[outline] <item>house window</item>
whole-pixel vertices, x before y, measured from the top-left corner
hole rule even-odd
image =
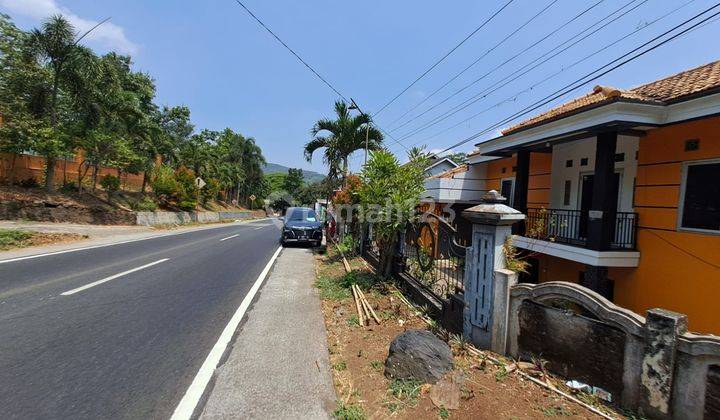
[[[566,160],[566,167],[571,168],[569,167],[573,167],[573,160]]]
[[[563,205],[567,206],[570,205],[570,200],[572,184],[571,180],[566,180],[564,186],[564,188]]]
[[[616,153],[615,156],[615,162],[623,162],[625,159],[625,154],[623,153]]]
[[[501,189],[500,193],[507,199],[507,205],[512,207],[514,200],[514,181],[513,177],[508,179],[503,179],[501,182]]]
[[[684,168],[681,200],[680,207],[681,214],[680,219],[680,227],[684,228],[720,232],[720,185],[717,181],[720,177],[720,161],[710,161],[686,164]]]
[[[581,158],[580,162],[580,166],[587,166],[588,164],[588,158]]]

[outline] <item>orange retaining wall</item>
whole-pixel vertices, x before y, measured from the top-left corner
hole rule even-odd
[[[44,178],[45,168],[45,159],[42,157],[22,154],[24,155],[16,155],[14,167],[14,178],[16,182],[33,178],[39,182]],[[54,175],[55,181],[59,184],[63,182],[65,176],[69,182],[77,184],[78,174],[78,167],[81,161],[79,157],[75,157],[71,159],[58,159]],[[133,174],[123,173],[121,181],[123,189],[131,189],[138,190],[142,187],[143,174]],[[4,179],[8,177],[12,159],[12,154],[0,154],[0,179]],[[118,176],[118,170],[114,168],[104,167],[100,167],[98,174],[98,181],[107,174]],[[91,182],[92,169],[90,169],[85,178],[85,182]]]

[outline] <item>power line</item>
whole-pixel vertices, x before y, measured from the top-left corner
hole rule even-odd
[[[419,127],[408,132],[401,136],[401,140],[406,139],[438,123],[463,110],[509,83],[505,83],[498,87],[497,86],[505,81],[513,81],[518,77],[522,76],[559,55],[598,32],[593,32],[593,28],[601,24],[607,19],[613,18],[603,25],[606,26],[616,21],[645,4],[649,0],[644,0],[618,15],[614,17],[612,16],[638,0],[632,0],[621,7],[552,48],[540,56],[471,97],[456,105],[449,110],[436,116],[428,122]],[[436,108],[484,78],[497,69],[492,70],[471,82],[417,116],[413,117],[404,124],[405,125],[419,118],[428,112]]]
[[[534,20],[557,2],[553,1],[545,7],[495,45],[484,53],[470,64],[456,74],[442,85],[409,109],[389,124],[391,126],[403,118],[411,112],[416,109],[458,78],[477,63]],[[498,67],[503,65],[515,58],[554,34],[604,1],[600,0],[595,3],[571,19],[513,57],[507,60]],[[408,124],[409,121],[391,130],[394,131]]]
[[[261,20],[239,0],[235,0],[238,5],[239,5],[270,34],[284,47],[292,54],[319,79],[334,92],[343,99],[346,103],[350,102],[345,96],[320,74],[286,43],[277,35]],[[405,149],[408,150],[404,145],[376,124],[371,121],[379,130]]]
[[[478,112],[463,120],[415,143],[409,146],[411,147],[431,139],[467,122],[488,111],[505,103],[515,101],[519,95],[530,91],[545,82],[566,71],[607,49],[613,46],[635,34],[647,28],[661,20],[675,13],[679,10],[696,1],[697,0],[690,0],[685,3],[661,16],[630,32],[618,39],[587,55],[571,64],[548,76],[527,88],[518,92],[499,102]],[[494,89],[491,93],[503,87],[513,81],[508,81]],[[705,26],[718,20],[718,17],[712,21],[706,22],[696,29]]]
[[[468,40],[513,2],[515,0],[509,0],[499,9],[476,28],[460,42],[433,64],[424,72],[394,97],[373,114],[373,117],[380,113],[401,96],[443,61]]]
[[[652,51],[683,35],[696,28],[713,18],[720,15],[720,12],[716,12],[691,26],[651,47],[634,55],[634,56],[627,59],[594,76],[593,74],[632,54],[648,45],[714,9],[720,6],[720,2],[686,20],[660,35],[657,36],[638,47],[628,52],[560,89],[534,103],[511,115],[483,130],[435,154],[438,155],[453,149],[477,138],[484,134],[504,125],[517,118],[525,115],[583,86]],[[586,81],[582,79],[593,76]]]
[[[239,0],[235,0],[237,4],[238,4],[285,48],[292,54],[319,79],[339,96],[346,102],[349,102],[345,96],[321,75],[301,57],[267,26],[250,10]]]

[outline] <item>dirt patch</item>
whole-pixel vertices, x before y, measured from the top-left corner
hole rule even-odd
[[[88,235],[83,235],[72,233],[54,233],[34,232],[19,230],[12,230],[0,229],[0,251],[22,248],[72,242],[87,239]]]
[[[87,224],[120,225],[131,225],[136,223],[134,213],[114,207],[103,200],[88,194],[79,195],[75,194],[48,193],[40,189],[29,189],[3,186],[0,190],[0,220],[26,220],[48,222],[63,222]]]
[[[514,373],[514,363],[492,353],[473,354],[460,337],[449,337],[418,309],[407,305],[406,299],[394,286],[375,283],[372,271],[361,258],[349,258],[353,273],[346,274],[340,257],[334,248],[330,247],[325,255],[317,255],[318,288],[322,299],[322,309],[327,329],[330,358],[338,400],[338,408],[335,414],[337,418],[378,418],[423,419],[453,418],[494,419],[503,418],[516,419],[560,417],[571,418],[603,418],[572,402]],[[435,386],[411,382],[391,381],[384,376],[384,364],[391,341],[399,334],[409,329],[429,329],[450,343],[454,357],[454,370]],[[349,291],[352,283],[358,284],[383,322],[379,325],[360,326],[354,301]],[[563,381],[538,370],[539,375],[554,386],[561,386]],[[453,409],[443,404],[458,407]],[[613,413],[612,417],[622,417]],[[501,364],[492,360],[499,359]]]

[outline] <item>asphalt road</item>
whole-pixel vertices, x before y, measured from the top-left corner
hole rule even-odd
[[[279,230],[271,221],[258,221],[110,246],[0,264],[0,419],[169,418],[222,331],[278,246]]]

